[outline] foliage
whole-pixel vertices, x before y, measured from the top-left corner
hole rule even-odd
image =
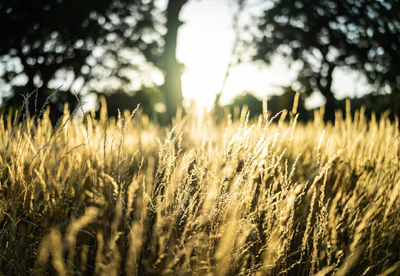
[[[249,118],[254,118],[259,116],[263,111],[263,106],[262,101],[252,94],[253,93],[247,92],[245,92],[241,94],[236,96],[232,101],[232,103],[228,105],[229,111],[233,116],[234,118],[238,118],[242,112],[242,111],[247,109],[249,113]]]
[[[147,116],[152,120],[162,125],[168,123],[168,119],[165,115],[165,106],[163,102],[163,96],[160,90],[156,87],[142,87],[139,91],[135,91],[130,93],[123,91],[118,91],[107,94],[103,93],[96,93],[100,98],[100,102],[105,101],[102,104],[107,107],[107,115],[113,117],[118,118],[120,112],[128,111],[131,112],[138,106],[140,106],[140,111]],[[98,119],[100,113],[100,109],[96,113]]]
[[[3,64],[0,69],[0,76],[3,92],[8,93],[4,104],[9,105],[17,101],[20,93],[26,94],[38,89],[38,103],[43,104],[47,96],[57,88],[51,82],[56,80],[64,85],[59,87],[62,91],[71,92],[84,86],[89,89],[104,90],[102,86],[117,85],[125,90],[134,81],[129,74],[134,70],[145,74],[157,68],[165,73],[165,100],[169,113],[175,113],[182,100],[180,81],[181,69],[175,55],[177,30],[181,23],[178,18],[180,10],[187,0],[171,1],[163,11],[154,1],[137,0],[92,0],[81,2],[61,0],[60,1],[44,0],[25,2],[27,1],[0,1],[0,25],[8,27],[0,29],[0,58]]]
[[[244,92],[233,99],[231,103],[227,106],[234,119],[239,117],[243,110],[248,110],[250,119],[257,117],[263,113],[263,101],[250,92]],[[267,98],[267,106],[268,112],[270,112],[272,116],[277,114],[283,110],[291,111],[295,100],[294,100],[296,93],[290,87],[286,87],[282,95],[273,95]],[[304,121],[312,119],[310,112],[305,108],[304,101],[305,95],[299,92],[298,97],[299,97],[296,101],[296,110],[298,114],[298,120]]]
[[[257,51],[255,58],[269,62],[272,56],[277,53],[284,55],[300,66],[298,80],[301,84],[303,92],[310,94],[314,91],[320,91],[327,100],[328,119],[332,119],[337,105],[332,89],[333,74],[337,67],[346,67],[362,72],[379,93],[400,93],[400,70],[398,65],[400,61],[398,53],[400,49],[400,19],[398,15],[400,11],[400,5],[398,1],[388,0],[379,1],[359,0],[347,0],[343,1],[331,0],[316,1],[302,0],[277,0],[272,2],[271,7],[266,8],[259,18],[258,27],[259,32],[254,41]]]
[[[56,128],[50,125],[47,109],[41,121],[29,119],[22,123],[13,123],[10,116],[0,119],[0,269],[4,275],[48,274],[167,275],[207,275],[287,274],[302,275],[375,275],[381,273],[385,275],[399,271],[400,199],[400,152],[399,127],[384,116],[378,121],[373,117],[368,122],[361,110],[351,119],[349,108],[345,119],[339,111],[335,123],[323,123],[323,113],[317,111],[314,121],[297,125],[295,113],[286,121],[282,116],[274,119],[263,113],[256,122],[246,122],[244,112],[239,121],[233,122],[228,119],[220,125],[215,125],[210,117],[190,115],[176,120],[173,128],[162,128],[151,123],[146,116],[135,117],[127,112],[118,119],[107,118],[104,106],[98,121],[89,114],[78,121],[71,120],[68,109]]]

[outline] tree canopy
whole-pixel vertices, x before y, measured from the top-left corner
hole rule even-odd
[[[332,120],[336,103],[336,99],[332,91],[333,75],[336,68],[344,67],[359,71],[364,74],[369,82],[377,92],[393,95],[400,93],[400,53],[400,2],[392,0],[381,0],[377,1],[365,0],[323,0],[319,1],[307,0],[273,0],[271,5],[263,10],[262,15],[258,17],[257,33],[253,42],[256,49],[255,59],[270,62],[273,55],[278,54],[284,55],[291,63],[296,62],[301,64],[298,74],[298,80],[302,87],[303,92],[310,94],[314,91],[319,91],[326,98],[326,117]]]
[[[81,2],[61,0],[55,1],[49,0],[27,1],[0,1],[0,34],[1,38],[0,43],[0,78],[2,93],[8,103],[18,102],[18,94],[31,92],[38,88],[38,102],[44,102],[47,95],[56,89],[70,93],[78,86],[85,86],[94,89],[100,84],[109,83],[108,89],[120,89],[133,90],[128,88],[132,80],[132,70],[142,71],[145,63],[153,69],[157,68],[165,75],[164,94],[169,115],[174,114],[181,103],[182,97],[180,82],[180,66],[176,58],[176,44],[177,30],[180,24],[179,12],[187,0],[169,1],[166,7],[157,6],[156,1],[136,0],[90,0]],[[62,86],[58,88],[53,80],[61,80]]]

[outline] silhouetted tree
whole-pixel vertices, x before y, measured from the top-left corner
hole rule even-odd
[[[249,117],[250,119],[262,114],[263,110],[263,104],[261,99],[259,99],[250,92],[244,92],[241,94],[236,96],[228,106],[230,113],[234,115],[234,117],[235,117],[239,116],[243,109],[243,108],[247,108],[249,113]],[[235,111],[236,107],[238,109],[239,113]]]
[[[279,95],[273,95],[268,98],[267,104],[268,108],[268,112],[270,112],[272,116],[285,109],[289,112],[293,111],[293,107],[296,93],[291,87],[283,87],[283,93]],[[305,107],[305,93],[300,93],[298,98],[296,114],[298,114],[298,120],[305,121],[311,118],[310,112]]]
[[[240,114],[244,107],[248,108],[249,114],[249,119],[254,118],[263,113],[263,101],[250,92],[245,92],[241,94],[236,96],[228,106],[227,106],[231,114],[237,117]],[[273,95],[267,98],[267,110],[272,117],[284,109],[291,113],[293,108],[295,96],[296,92],[289,87],[284,87],[284,93],[280,95]],[[304,102],[304,94],[300,94],[297,104],[297,108],[296,112],[299,120],[305,121],[311,118],[310,113],[305,107]]]
[[[163,87],[164,90],[168,117],[171,118],[176,114],[178,108],[182,107],[182,99],[183,101],[181,82],[182,66],[178,61],[176,57],[177,41],[178,29],[182,23],[179,19],[179,15],[183,6],[187,3],[188,0],[169,0],[168,3],[166,13],[166,25],[167,31],[164,37],[165,45],[160,66],[160,68],[164,70],[165,74],[165,81]]]
[[[132,112],[140,104],[140,111],[147,115],[149,118],[161,124],[168,123],[166,122],[167,118],[163,112],[165,108],[163,104],[163,96],[159,88],[155,87],[142,87],[140,90],[128,92],[123,90],[115,91],[112,93],[107,94],[105,93],[96,93],[100,97],[104,97],[106,101],[107,111],[108,116],[118,118],[119,112],[127,111]],[[97,116],[100,116],[100,110],[97,111]]]
[[[187,0],[169,1],[164,11],[156,5],[156,1],[136,0],[89,0],[81,2],[61,0],[57,1],[46,0],[30,1],[0,1],[0,61],[0,77],[2,84],[2,97],[6,96],[6,103],[18,103],[18,93],[28,93],[38,88],[38,102],[43,103],[45,99],[55,88],[54,84],[49,86],[50,81],[64,77],[69,79],[60,89],[69,93],[78,84],[83,85],[98,84],[108,78],[123,89],[127,89],[127,84],[131,82],[128,71],[141,70],[143,60],[135,64],[132,60],[136,57],[143,57],[147,63],[161,70],[165,76],[164,90],[167,109],[170,116],[174,115],[182,100],[181,84],[180,83],[181,69],[176,57],[177,31],[180,25],[179,14]]]
[[[400,53],[400,2],[393,0],[372,1],[368,0],[323,0],[319,1],[307,0],[274,0],[269,7],[265,9],[259,18],[258,27],[259,31],[253,42],[257,49],[255,59],[263,60],[269,63],[273,54],[280,54],[286,56],[292,62],[296,61],[301,64],[298,77],[304,91],[309,94],[315,91],[320,91],[326,100],[326,118],[332,120],[337,103],[332,89],[333,75],[336,68],[345,67],[362,72],[377,91],[393,95],[400,92]]]
[[[93,68],[104,73],[112,73],[117,76],[124,67],[129,66],[116,51],[122,45],[130,43],[130,47],[139,47],[140,40],[133,37],[132,33],[141,34],[149,23],[141,23],[140,19],[128,24],[128,18],[135,18],[134,13],[139,14],[144,17],[152,8],[152,4],[145,4],[138,1],[131,0],[126,1],[92,0],[81,2],[60,0],[60,1],[41,0],[37,1],[0,1],[0,25],[4,27],[0,28],[0,57],[2,61],[2,66],[0,76],[3,83],[3,92],[11,92],[6,102],[11,103],[17,103],[21,101],[20,93],[25,94],[37,90],[36,100],[40,106],[54,89],[50,88],[49,84],[58,74],[73,80],[68,82],[64,81],[60,90],[70,92],[75,82],[79,81],[84,83],[96,76]],[[103,54],[98,56],[93,53],[98,45],[102,46]],[[109,64],[111,59],[119,64],[110,67]]]

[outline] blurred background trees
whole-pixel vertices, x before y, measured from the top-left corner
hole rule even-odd
[[[169,1],[165,9],[155,5],[155,1],[119,0],[90,0],[82,2],[61,0],[55,1],[48,0],[28,1],[0,1],[0,28],[1,92],[5,107],[13,106],[17,108],[22,102],[21,94],[26,94],[37,90],[36,100],[40,107],[45,101],[46,97],[56,90],[63,92],[60,101],[67,101],[73,105],[77,100],[71,93],[85,87],[89,90],[99,90],[99,84],[104,85],[101,92],[130,91],[129,85],[132,80],[131,71],[135,70],[149,74],[158,69],[165,77],[163,88],[168,115],[172,116],[183,101],[180,82],[181,66],[176,59],[177,31],[180,25],[179,13],[186,0]],[[56,107],[54,111],[62,111]]]
[[[153,7],[143,4],[136,4],[138,1],[86,1],[82,3],[70,1],[17,1],[0,1],[0,24],[8,27],[0,29],[0,52],[2,63],[1,74],[3,99],[7,105],[11,105],[17,108],[22,100],[21,94],[31,93],[37,89],[37,101],[41,107],[47,97],[55,90],[63,91],[68,103],[74,101],[71,92],[78,87],[100,77],[100,73],[120,77],[121,81],[125,80],[121,73],[126,66],[131,66],[128,62],[122,59],[118,51],[125,44],[130,44],[131,48],[139,47],[140,43],[139,39],[134,40],[132,34],[144,32],[150,21],[148,17],[152,13],[144,14]],[[130,23],[129,18],[136,18],[134,24]],[[61,110],[53,107],[53,112]],[[56,79],[60,80],[59,84],[54,83]],[[124,32],[130,26],[131,31]],[[95,48],[102,44],[102,48]],[[130,9],[125,8],[130,4]]]
[[[290,62],[299,65],[297,81],[302,92],[308,95],[315,91],[319,91],[324,97],[326,101],[325,115],[327,119],[334,119],[334,110],[340,107],[332,90],[334,71],[339,67],[352,69],[364,74],[376,93],[390,97],[394,99],[393,105],[388,106],[395,112],[399,112],[398,96],[400,92],[400,29],[400,2],[391,0],[370,1],[366,0],[323,0],[319,1],[307,0],[270,0],[271,6],[265,9],[258,18],[257,27],[258,31],[252,42],[256,49],[255,59],[270,62],[272,56],[278,54],[287,58]]]
[[[161,124],[166,124],[170,121],[165,112],[164,98],[162,93],[158,87],[143,87],[137,91],[132,91],[118,90],[111,93],[96,93],[100,98],[104,97],[108,115],[113,117],[118,118],[120,112],[124,110],[132,110],[140,104],[140,112],[148,116],[152,120]],[[98,118],[100,114],[100,109],[95,113]]]
[[[53,1],[47,0],[29,1],[16,0],[12,1],[0,1],[0,68],[0,96],[3,109],[18,108],[23,103],[21,95],[37,91],[31,113],[43,105],[47,97],[54,91],[59,92],[52,100],[54,119],[60,116],[63,102],[69,102],[72,107],[77,103],[79,97],[92,92],[106,97],[113,111],[118,106],[133,109],[138,102],[151,118],[163,117],[166,122],[170,121],[183,102],[181,79],[184,67],[176,58],[178,30],[182,23],[179,18],[183,7],[190,1],[186,0],[157,1],[153,0],[89,0],[82,2],[61,0]],[[292,87],[284,87],[279,95],[270,97],[270,111],[291,107],[286,106],[291,103],[296,89],[302,93],[300,107],[304,111],[303,120],[310,117],[304,106],[308,96],[315,92],[321,93],[326,101],[326,119],[333,119],[335,109],[342,108],[344,104],[334,94],[332,87],[335,71],[341,68],[348,68],[364,75],[374,93],[356,101],[355,106],[365,102],[369,108],[379,111],[390,109],[393,114],[400,114],[400,34],[400,2],[393,0],[370,1],[366,0],[284,0],[257,1],[231,0],[242,9],[250,2],[254,5],[260,4],[257,15],[247,20],[248,27],[241,28],[233,18],[236,33],[245,32],[252,59],[269,64],[275,55],[283,56],[292,64],[297,65],[297,78]],[[258,114],[260,99],[248,92],[235,98],[228,107],[248,105],[252,114]],[[245,54],[234,49],[234,55]],[[219,99],[222,91],[216,91]]]

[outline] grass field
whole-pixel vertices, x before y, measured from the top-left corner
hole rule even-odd
[[[49,274],[64,275],[310,275],[400,275],[400,143],[398,122],[390,122],[385,116],[367,121],[361,110],[354,117],[338,114],[335,125],[324,124],[322,111],[316,112],[314,121],[306,124],[296,123],[296,114],[284,112],[273,118],[266,113],[256,121],[248,123],[244,112],[238,120],[227,119],[217,126],[209,115],[189,115],[175,120],[172,128],[160,128],[140,114],[121,114],[119,119],[109,119],[103,107],[99,121],[89,114],[78,122],[71,119],[67,109],[58,126],[52,128],[46,111],[39,122],[29,118],[18,124],[9,117],[0,117],[0,268],[3,275]]]

